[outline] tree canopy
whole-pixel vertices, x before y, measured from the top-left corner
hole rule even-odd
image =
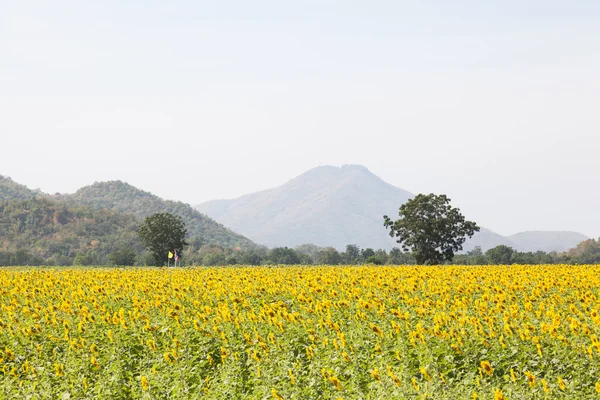
[[[384,226],[390,229],[390,237],[397,237],[397,242],[401,244],[405,251],[412,251],[418,264],[439,264],[453,259],[455,252],[460,251],[467,237],[471,237],[480,229],[473,221],[467,221],[458,208],[453,208],[450,204],[450,200],[445,194],[437,195],[432,193],[428,195],[420,194],[400,206],[399,211],[400,218],[394,221],[384,214]]]
[[[138,231],[142,243],[153,255],[157,266],[167,264],[169,252],[177,251],[180,255],[187,244],[185,238],[187,231],[184,223],[181,217],[168,213],[156,213],[146,218],[139,228]]]
[[[512,259],[514,251],[514,249],[508,246],[504,245],[500,245],[486,251],[485,256],[489,259],[491,263],[496,264],[502,264],[507,265],[512,263]]]

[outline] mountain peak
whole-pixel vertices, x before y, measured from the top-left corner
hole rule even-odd
[[[366,247],[391,248],[395,243],[387,234],[383,226],[383,215],[397,213],[398,207],[412,197],[411,193],[386,183],[363,166],[350,164],[339,166],[320,166],[307,171],[278,187],[243,196],[237,199],[212,201],[200,205],[195,208],[216,219],[257,242],[269,246],[294,246],[306,243],[344,248],[346,244],[356,243]]]
[[[365,167],[361,165],[346,164],[341,166],[332,166],[328,165],[315,167],[296,177],[287,182],[286,185],[291,186],[306,187],[304,188],[314,190],[320,186],[327,186],[339,188],[345,185],[353,185],[357,186],[365,185],[364,189],[369,188],[373,188],[373,185],[390,185],[386,183],[370,171]],[[411,197],[411,193],[405,192]]]
[[[366,167],[361,165],[355,164],[345,164],[340,166],[324,165],[313,168],[300,175],[301,176],[309,174],[309,175],[316,174],[334,174],[357,173],[364,173],[373,174]]]
[[[341,166],[340,169],[345,170],[358,171],[362,172],[366,172],[371,173],[369,169],[366,167],[362,165],[356,164],[345,164]]]

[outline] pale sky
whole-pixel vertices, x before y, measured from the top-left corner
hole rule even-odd
[[[317,165],[362,164],[387,182],[415,193],[447,193],[468,218],[503,235],[526,230],[571,230],[600,237],[600,0],[477,1],[260,1],[0,1],[0,173],[28,186],[48,192],[72,192],[95,181],[119,179],[164,197],[196,204],[211,199],[234,197],[279,185]]]

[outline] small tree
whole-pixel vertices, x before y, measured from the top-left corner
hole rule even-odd
[[[445,195],[438,195],[432,194],[426,195],[420,194],[399,207],[399,213],[400,219],[393,221],[385,214],[384,219],[384,226],[390,229],[390,237],[398,237],[397,242],[401,244],[404,251],[412,251],[418,264],[441,264],[446,260],[451,261],[454,256],[454,252],[461,250],[467,236],[471,237],[480,229],[474,222],[466,221],[459,209],[451,207],[449,198]]]
[[[488,260],[491,264],[502,265],[507,265],[512,263],[512,259],[514,251],[511,247],[504,245],[500,245],[486,251],[485,255]]]
[[[136,253],[134,249],[130,247],[122,246],[117,251],[113,252],[108,255],[108,260],[111,265],[122,266],[131,266],[135,265]]]
[[[372,248],[367,248],[362,250],[361,251],[361,260],[364,262],[371,257],[375,256],[376,253],[375,252]]]
[[[375,254],[369,257],[365,260],[367,264],[383,265],[386,264],[387,260],[388,260],[388,256],[385,250],[383,249],[379,249],[375,251]]]
[[[482,265],[487,263],[487,261],[481,248],[481,246],[476,246],[470,251],[468,251],[466,255],[470,265]]]
[[[270,250],[268,254],[268,260],[275,264],[284,264],[288,265],[293,264],[300,264],[300,258],[297,252],[287,247],[278,247]]]
[[[387,259],[388,258],[381,255],[374,255],[369,257],[364,261],[368,264],[380,265],[384,265],[386,263]]]
[[[339,253],[335,248],[331,247],[326,247],[318,252],[316,256],[316,260],[318,264],[325,265],[337,265],[342,263],[342,259]]]
[[[266,260],[267,256],[267,248],[257,248],[259,249],[254,249],[242,252],[241,253],[241,264],[252,265],[260,265]]]
[[[394,265],[399,265],[403,263],[404,259],[404,254],[399,248],[395,247],[393,247],[390,251],[388,259],[389,264]]]
[[[85,252],[78,252],[75,256],[73,263],[74,266],[88,266],[93,264],[93,259],[91,255],[89,253]]]
[[[346,250],[344,254],[344,261],[348,264],[355,264],[359,261],[360,257],[360,249],[357,245],[351,244],[346,245]]]
[[[142,243],[148,250],[152,252],[154,257],[156,266],[161,266],[166,264],[168,260],[168,252],[177,251],[180,255],[184,246],[188,245],[185,241],[185,236],[187,232],[185,225],[181,217],[168,213],[156,213],[146,218],[138,230]]]

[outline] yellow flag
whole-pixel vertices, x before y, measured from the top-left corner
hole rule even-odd
[[[168,257],[169,259],[173,258],[173,253],[170,251],[169,250]]]

